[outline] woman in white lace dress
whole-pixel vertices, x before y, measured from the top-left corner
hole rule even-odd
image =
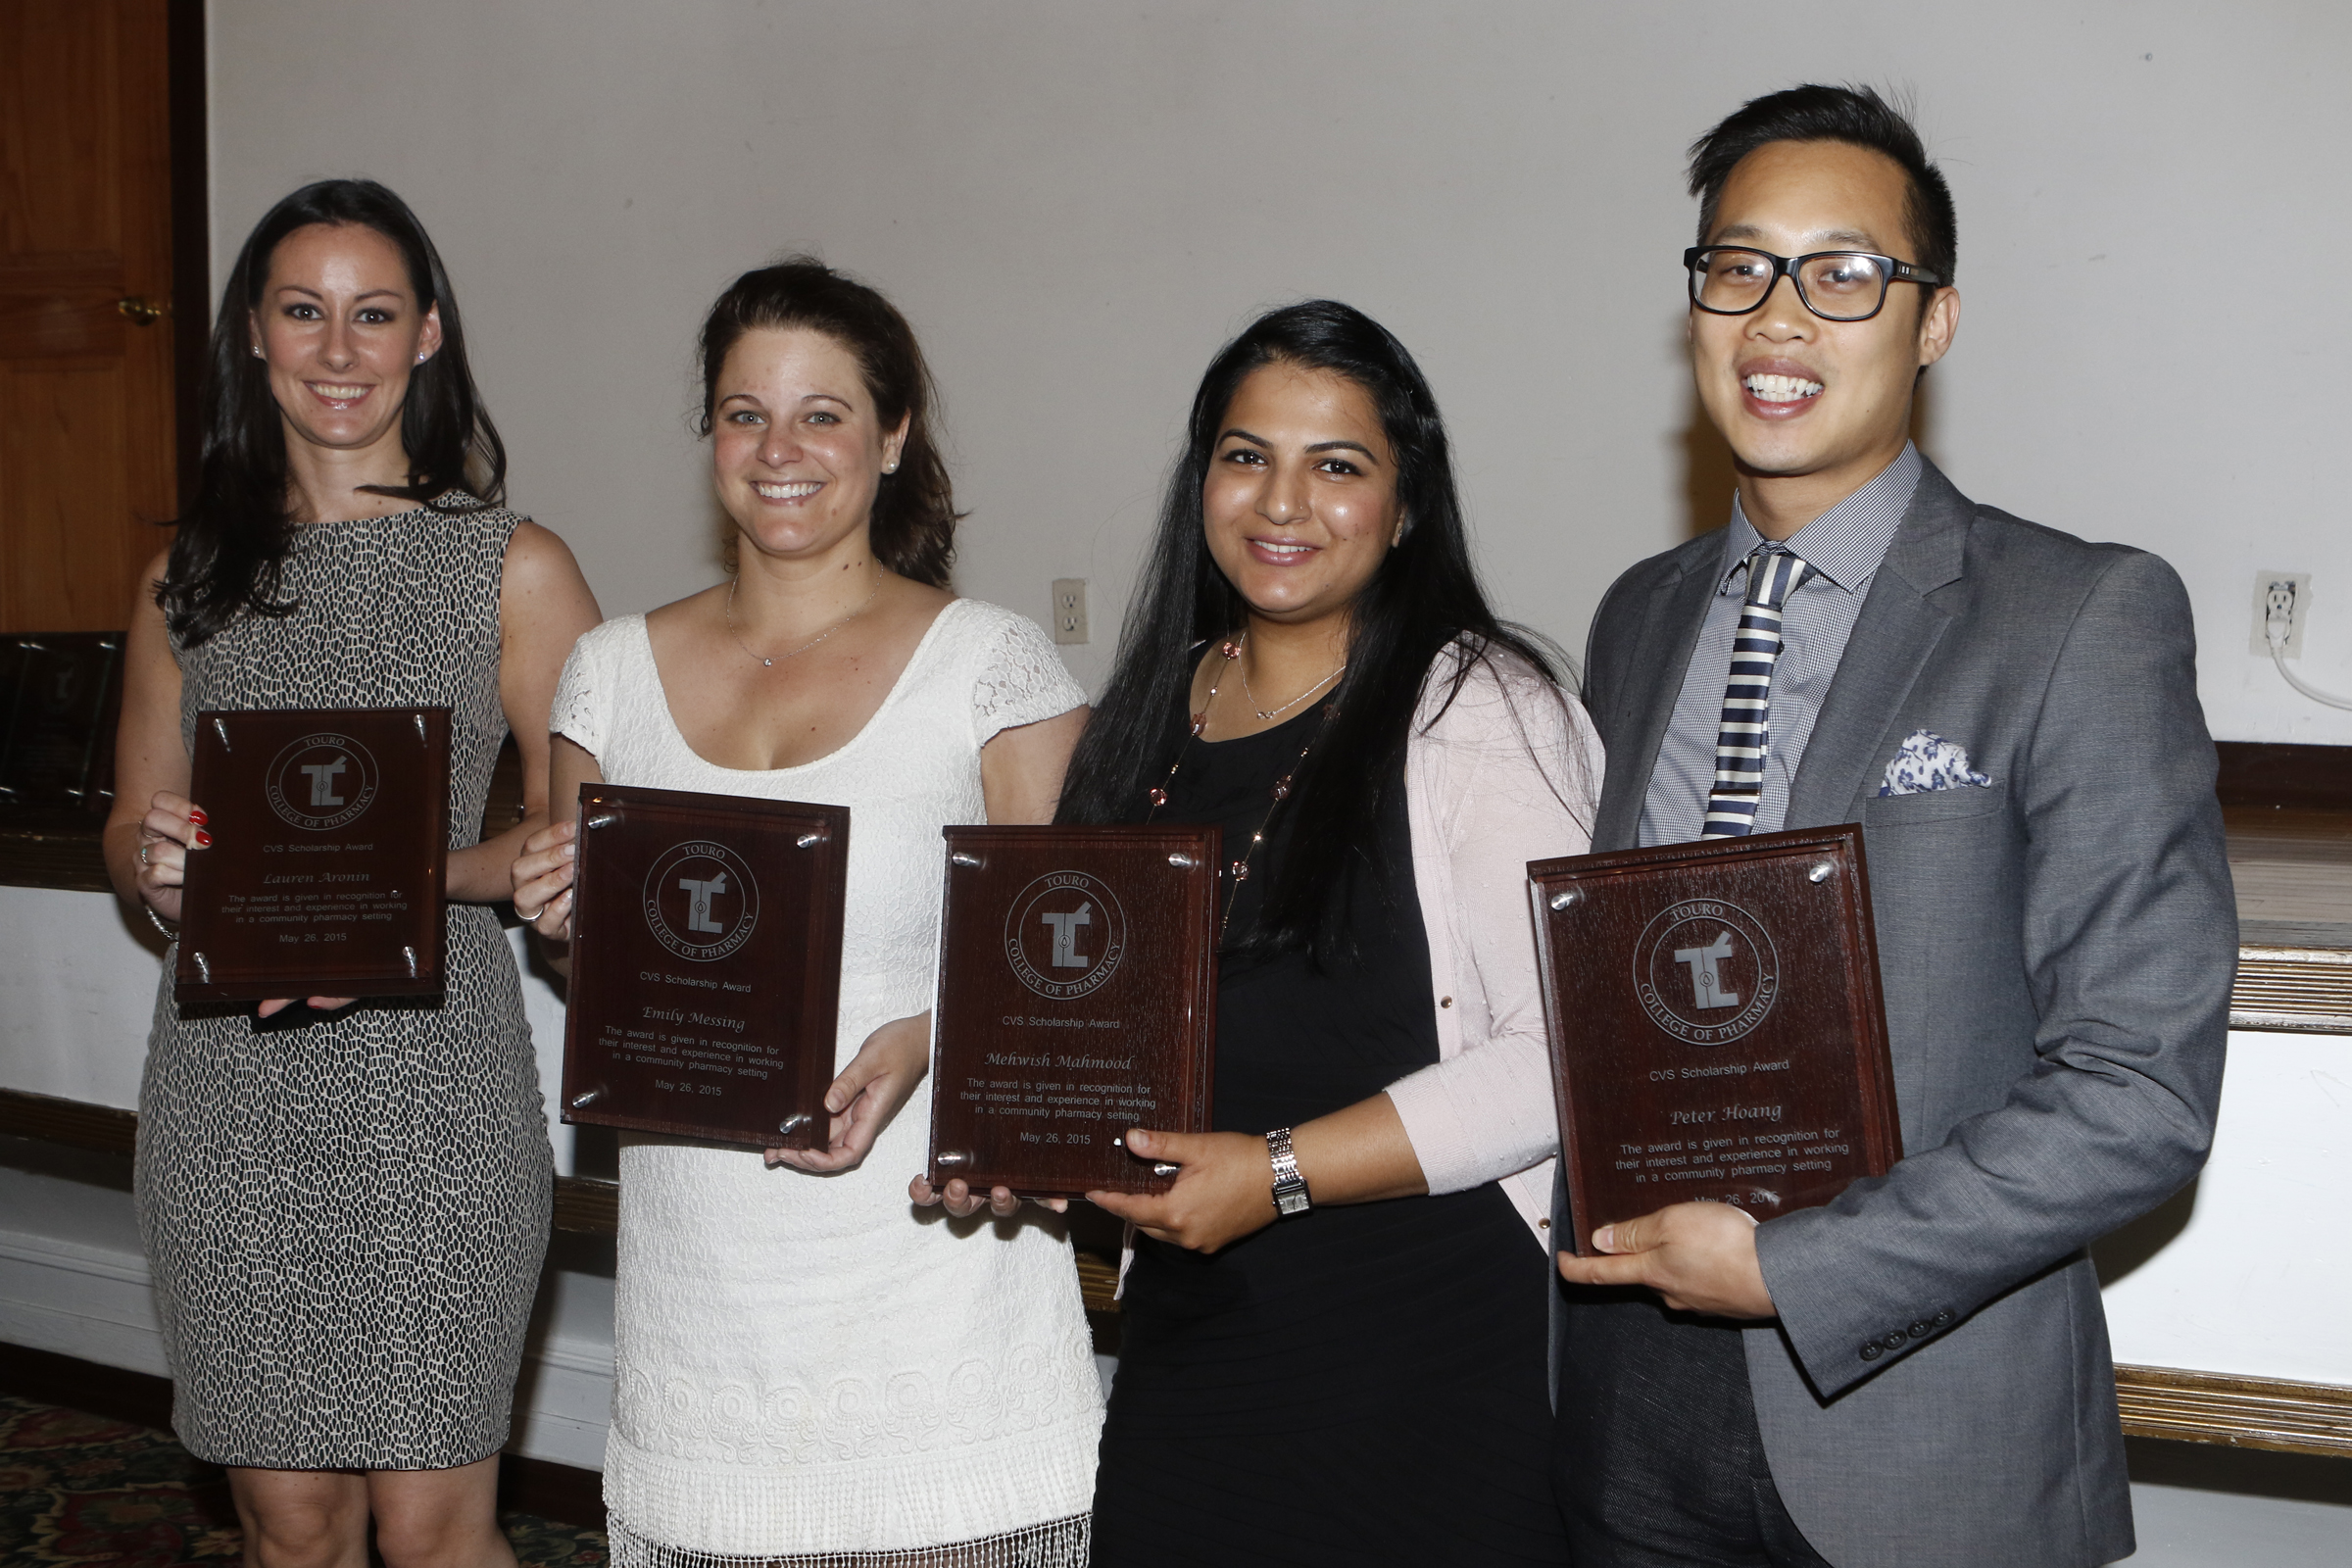
[[[826,1151],[769,1153],[649,1136],[623,1142],[617,1277],[615,1411],[604,1474],[616,1565],[834,1564],[1082,1565],[1102,1405],[1070,1249],[1051,1221],[957,1221],[908,1203],[906,1176],[923,1165],[944,824],[1050,820],[1085,699],[1033,622],[946,591],[955,516],[949,481],[926,426],[928,376],[907,324],[876,292],[802,259],[738,278],[705,322],[702,352],[716,493],[732,523],[732,580],[649,613],[611,620],[576,645],[553,707],[557,813],[594,780],[846,805],[853,811],[832,1138]],[[567,944],[574,825],[536,835],[514,867],[515,903],[559,948]]]

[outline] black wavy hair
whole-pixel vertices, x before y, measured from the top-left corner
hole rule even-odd
[[[1396,868],[1384,863],[1377,830],[1386,791],[1394,786],[1427,680],[1448,680],[1447,705],[1482,662],[1515,661],[1553,686],[1565,661],[1533,634],[1496,619],[1473,569],[1445,429],[1431,388],[1408,351],[1377,321],[1348,304],[1314,299],[1264,314],[1216,355],[1199,387],[1186,427],[1186,446],[1169,476],[1152,550],[1130,603],[1111,679],[1069,763],[1056,820],[1067,824],[1133,821],[1166,761],[1163,737],[1188,694],[1200,645],[1245,626],[1248,606],[1213,563],[1203,533],[1203,485],[1227,409],[1247,375],[1277,363],[1340,374],[1367,392],[1394,451],[1404,533],[1352,604],[1348,669],[1330,699],[1338,708],[1298,772],[1287,808],[1289,840],[1268,883],[1254,931],[1234,934],[1234,950],[1254,955],[1302,950],[1318,962],[1353,952],[1347,920],[1352,883],[1366,873],[1393,889]],[[1459,651],[1443,671],[1432,671],[1448,647]]]
[[[1751,100],[1710,129],[1689,148],[1689,190],[1701,203],[1696,244],[1707,245],[1721,193],[1734,168],[1750,153],[1777,141],[1838,141],[1879,152],[1902,167],[1908,181],[1904,218],[1914,255],[1905,259],[1952,283],[1956,275],[1956,209],[1945,177],[1928,156],[1922,138],[1906,114],[1868,85],[1829,85],[1808,83]],[[1919,290],[1923,309],[1936,291]]]
[[[820,331],[842,345],[857,362],[884,431],[906,419],[907,429],[896,472],[882,475],[870,515],[869,538],[875,558],[897,574],[941,589],[950,587],[955,531],[963,514],[956,511],[951,481],[935,433],[937,392],[909,322],[879,291],[806,255],[796,255],[740,275],[712,305],[700,334],[699,355],[704,394],[697,429],[705,437],[711,433],[717,381],[728,352],[748,330],[802,327]],[[730,529],[724,548],[728,570],[736,569],[738,536]]]
[[[316,224],[363,226],[382,235],[400,251],[419,313],[438,306],[441,348],[412,371],[401,415],[401,436],[409,466],[406,485],[361,487],[449,513],[503,505],[507,460],[503,442],[484,409],[466,360],[462,319],[440,256],[416,217],[394,192],[370,179],[330,179],[305,185],[271,207],[246,240],[228,276],[212,333],[200,401],[201,459],[194,502],[180,519],[157,601],[180,645],[194,647],[220,632],[238,614],[289,615],[299,604],[280,597],[282,566],[296,528],[281,417],[264,362],[251,354],[251,328],[277,246],[299,228]]]

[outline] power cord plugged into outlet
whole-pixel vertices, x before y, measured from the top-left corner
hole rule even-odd
[[[2334,696],[2311,687],[2286,666],[2285,659],[2289,648],[2296,643],[2299,583],[2295,578],[2279,577],[2269,581],[2263,591],[2263,628],[2267,649],[2282,678],[2296,691],[2308,699],[2334,709],[2352,710],[2352,700]]]

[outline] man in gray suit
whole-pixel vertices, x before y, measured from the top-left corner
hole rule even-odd
[[[1680,1203],[1598,1231],[1603,1258],[1565,1255],[1555,1478],[1579,1564],[2090,1565],[2133,1550],[2127,1474],[2098,1285],[2084,1247],[2177,1192],[2202,1164],[2217,1109],[2236,933],[2208,736],[2194,692],[2190,606],[2174,571],[2145,552],[2079,540],[1966,500],[1907,440],[1915,381],[1949,349],[1959,319],[1952,201],[1908,122],[1871,92],[1807,85],[1746,104],[1692,148],[1691,190],[1703,200],[1688,331],[1699,398],[1734,452],[1740,480],[1730,525],[1635,566],[1607,593],[1592,632],[1586,699],[1609,750],[1596,851],[1858,820],[1865,835],[1906,1158],[1825,1206],[1756,1223],[1725,1204]]]

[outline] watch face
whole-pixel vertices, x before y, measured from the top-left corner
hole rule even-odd
[[[1287,1183],[1275,1190],[1275,1203],[1281,1216],[1288,1216],[1306,1211],[1310,1204],[1302,1181],[1294,1186]]]

